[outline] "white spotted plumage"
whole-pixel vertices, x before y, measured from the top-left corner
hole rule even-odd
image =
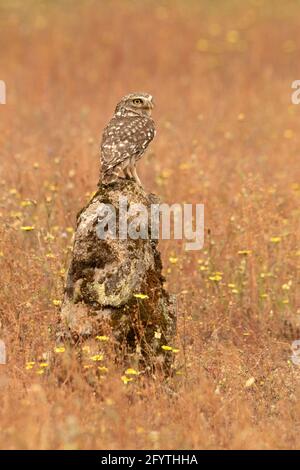
[[[122,170],[127,178],[133,178],[139,184],[141,184],[136,171],[136,163],[143,155],[149,144],[155,136],[155,127],[153,119],[151,117],[151,111],[153,108],[153,103],[152,96],[146,93],[133,93],[124,97],[117,105],[114,116],[106,127],[103,132],[101,147],[102,181],[104,184],[113,182],[119,177]]]

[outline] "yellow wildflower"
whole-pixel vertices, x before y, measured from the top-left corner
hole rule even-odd
[[[65,351],[65,347],[63,346],[59,346],[61,347],[55,347],[54,350],[55,353],[64,353]]]
[[[133,381],[133,378],[129,378],[124,375],[121,377],[121,379],[126,386],[129,382]]]
[[[273,243],[280,243],[281,239],[281,237],[279,236],[274,236],[270,238],[270,242]]]
[[[292,285],[292,281],[290,280],[289,282],[284,284],[281,286],[283,290],[290,290],[290,289]]]
[[[35,364],[35,362],[33,361],[29,361],[31,362],[27,362],[25,368],[27,370],[29,370],[33,368]]]
[[[22,226],[21,225],[20,230],[25,231],[31,231],[35,229],[35,227],[33,226]]]
[[[208,267],[206,266],[201,265],[199,268],[200,271],[207,271],[208,269]]]
[[[148,299],[149,297],[150,296],[140,293],[138,294],[134,294],[134,297],[140,299]]]
[[[263,278],[272,277],[273,275],[273,274],[269,272],[269,273],[262,272],[261,274],[260,272],[260,277]]]
[[[107,336],[103,335],[100,335],[96,336],[96,339],[99,341],[109,341],[110,338]]]
[[[20,206],[23,207],[27,207],[32,205],[32,202],[28,200],[23,200],[25,201],[21,201]]]
[[[125,372],[126,375],[139,375],[139,372],[132,368],[128,368]]]
[[[12,195],[17,195],[18,193],[17,189],[13,188],[9,190],[9,193]]]
[[[89,358],[93,361],[102,361],[103,359],[103,355],[101,354],[97,354],[92,356]]]
[[[216,274],[214,275],[209,277],[209,280],[213,281],[218,282],[222,280],[222,276],[220,274]]]

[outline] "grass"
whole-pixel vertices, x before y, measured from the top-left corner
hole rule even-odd
[[[300,264],[299,221],[300,176],[298,127],[300,107],[291,104],[291,82],[299,78],[299,2],[236,1],[216,2],[173,1],[105,1],[59,2],[31,1],[31,5],[1,0],[0,11],[6,18],[0,32],[0,79],[7,83],[7,104],[0,107],[0,337],[7,344],[8,364],[0,367],[0,447],[12,449],[168,449],[297,448],[300,422],[299,367],[291,361],[291,343],[300,336],[299,268]],[[175,343],[177,374],[167,382],[160,376],[151,378],[126,372],[109,358],[109,341],[103,341],[104,358],[88,362],[89,368],[81,369],[68,350],[53,352],[57,360],[53,366],[48,365],[46,352],[54,349],[53,332],[57,323],[65,276],[71,254],[75,216],[95,189],[99,172],[99,144],[101,132],[121,95],[138,89],[153,93],[157,105],[153,114],[159,130],[149,152],[139,164],[139,172],[146,189],[159,194],[165,202],[205,203],[205,248],[200,252],[187,252],[179,241],[160,241],[168,290],[178,296],[178,331]],[[84,376],[102,366],[97,384],[91,387]],[[58,385],[57,379],[64,368],[72,379]]]

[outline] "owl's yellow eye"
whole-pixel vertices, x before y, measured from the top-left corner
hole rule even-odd
[[[134,99],[133,102],[133,104],[138,105],[144,104],[142,103],[144,102],[140,99]]]

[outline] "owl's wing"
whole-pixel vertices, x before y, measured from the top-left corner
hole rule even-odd
[[[114,117],[104,130],[102,138],[101,149],[101,156],[102,170],[103,174],[107,173],[127,159],[133,157],[137,157],[143,154],[149,144],[154,137],[155,133],[155,129],[153,120],[149,118],[133,117]]]

